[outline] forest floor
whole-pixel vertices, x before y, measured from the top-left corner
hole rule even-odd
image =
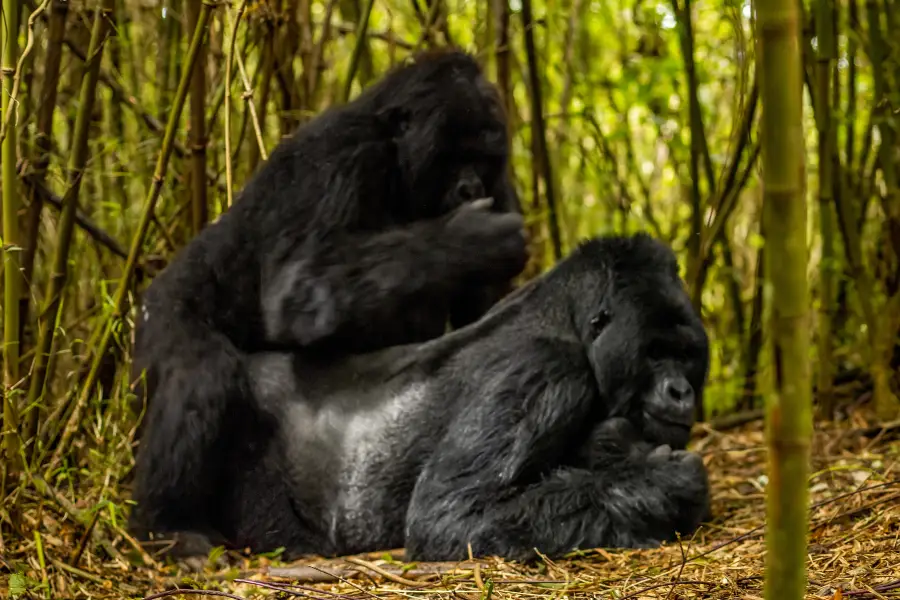
[[[73,525],[64,501],[23,504],[27,522],[43,524],[40,538],[6,539],[0,558],[0,597],[47,598],[200,598],[213,596],[244,599],[301,597],[317,600],[345,600],[441,598],[463,600],[526,600],[530,598],[664,599],[709,598],[763,598],[766,455],[762,422],[753,423],[722,433],[698,426],[692,448],[702,453],[712,475],[714,519],[690,539],[658,549],[638,551],[592,550],[564,560],[543,560],[530,567],[493,559],[456,563],[402,563],[402,551],[331,560],[311,559],[285,565],[265,558],[230,557],[230,567],[188,572],[172,565],[138,566],[133,544],[117,526],[118,535],[91,536],[91,543],[82,543],[93,524]],[[859,413],[838,425],[817,425],[812,451],[810,530],[807,598],[900,599],[900,422],[876,431]]]

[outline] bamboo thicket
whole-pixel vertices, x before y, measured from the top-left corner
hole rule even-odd
[[[80,89],[79,106],[76,117],[71,151],[67,167],[67,188],[63,201],[63,207],[59,222],[58,240],[52,265],[53,270],[49,278],[39,321],[39,334],[29,390],[29,406],[33,406],[41,396],[46,384],[46,379],[53,376],[51,351],[62,304],[62,296],[67,280],[69,265],[69,251],[74,230],[75,214],[88,156],[88,142],[91,118],[95,100],[103,49],[113,16],[114,0],[105,0],[96,9],[88,53]]]
[[[112,338],[115,322],[121,318],[127,308],[126,303],[130,282],[136,268],[138,259],[166,176],[170,157],[174,149],[177,128],[184,106],[193,69],[197,59],[213,5],[213,0],[203,0],[184,65],[180,80],[166,126],[151,185],[144,204],[140,222],[132,240],[128,256],[113,301],[113,315],[101,323],[91,341],[98,340],[92,348],[90,367],[75,404],[63,428],[62,437],[50,461],[51,470],[60,461],[66,450],[69,442],[76,431],[83,411],[94,389],[103,360]]]

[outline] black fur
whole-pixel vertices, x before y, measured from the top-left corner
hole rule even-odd
[[[212,492],[220,504],[211,522],[230,544],[262,551],[284,546],[288,556],[309,553],[336,555],[405,546],[409,560],[451,560],[465,558],[469,542],[474,552],[527,560],[538,550],[554,557],[576,548],[652,546],[692,532],[708,512],[709,493],[705,470],[698,455],[685,451],[696,400],[701,398],[708,367],[708,338],[684,291],[671,250],[645,235],[626,238],[600,238],[587,242],[551,271],[509,295],[474,324],[424,344],[397,347],[338,361],[317,361],[302,353],[259,353],[252,358],[253,401],[244,408],[260,418],[222,444],[222,454],[210,467],[227,464],[227,474]]]
[[[147,409],[136,459],[131,528],[142,540],[151,532],[194,531],[201,548],[216,531],[216,507],[233,466],[225,457],[232,451],[249,458],[272,437],[276,425],[246,400],[252,396],[246,361],[254,351],[303,350],[316,357],[334,357],[431,339],[444,333],[448,320],[458,327],[477,318],[506,291],[527,260],[522,218],[508,172],[508,143],[505,120],[496,95],[471,57],[457,51],[422,56],[413,64],[395,70],[351,103],[326,111],[279,145],[246,185],[234,206],[194,239],[147,288],[138,317],[134,353],[136,378],[146,368],[146,380],[138,392],[147,396]],[[473,200],[485,196],[494,197],[489,207]]]

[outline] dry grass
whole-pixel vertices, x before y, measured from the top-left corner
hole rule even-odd
[[[762,598],[763,590],[766,451],[761,422],[728,433],[699,430],[693,447],[703,453],[713,478],[715,519],[691,539],[653,551],[589,551],[565,560],[545,560],[527,567],[494,559],[456,564],[402,564],[402,551],[327,561],[313,559],[287,565],[261,558],[249,559],[229,555],[231,565],[223,569],[206,568],[191,574],[177,567],[156,564],[122,533],[121,527],[98,511],[87,513],[80,507],[97,505],[97,498],[71,502],[64,491],[44,489],[41,496],[22,493],[21,506],[24,519],[33,532],[39,522],[41,534],[6,540],[0,559],[0,597],[24,583],[30,598],[213,597],[250,598],[303,597],[318,600],[353,600],[436,597],[460,600],[563,598]],[[817,427],[812,460],[808,598],[900,598],[900,444],[895,440],[900,427],[875,435],[857,415],[847,424]]]

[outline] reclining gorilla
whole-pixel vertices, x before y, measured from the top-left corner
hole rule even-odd
[[[131,530],[142,540],[149,532],[214,531],[207,518],[218,502],[217,492],[226,487],[227,463],[221,458],[236,438],[246,442],[245,453],[266,438],[249,438],[242,433],[259,416],[253,407],[246,363],[248,355],[263,350],[301,350],[334,357],[431,339],[444,333],[448,322],[456,328],[473,321],[506,292],[528,259],[522,221],[513,186],[507,174],[508,146],[505,117],[497,95],[472,58],[458,51],[424,54],[411,65],[394,70],[352,102],[325,112],[279,145],[249,181],[232,208],[196,237],[151,284],[145,292],[135,334],[134,365],[136,379],[146,370],[143,388],[148,403],[136,459]],[[185,551],[201,551],[209,545],[198,535],[199,547]],[[473,201],[483,197],[493,198],[493,205]]]
[[[589,240],[551,270],[504,298],[478,322],[434,340],[336,360],[318,361],[301,352],[257,353],[248,366],[254,389],[240,410],[258,417],[221,446],[223,454],[196,468],[227,469],[227,476],[213,492],[220,502],[209,519],[229,544],[263,552],[283,545],[288,556],[310,553],[335,555],[406,546],[408,560],[451,560],[465,558],[469,542],[474,553],[528,560],[536,550],[554,557],[576,548],[652,546],[691,533],[708,514],[709,492],[704,465],[698,455],[685,451],[696,403],[701,397],[708,368],[708,339],[682,285],[672,251],[647,235]],[[178,448],[178,440],[164,430],[158,443]],[[197,461],[197,457],[172,455],[174,460]]]

